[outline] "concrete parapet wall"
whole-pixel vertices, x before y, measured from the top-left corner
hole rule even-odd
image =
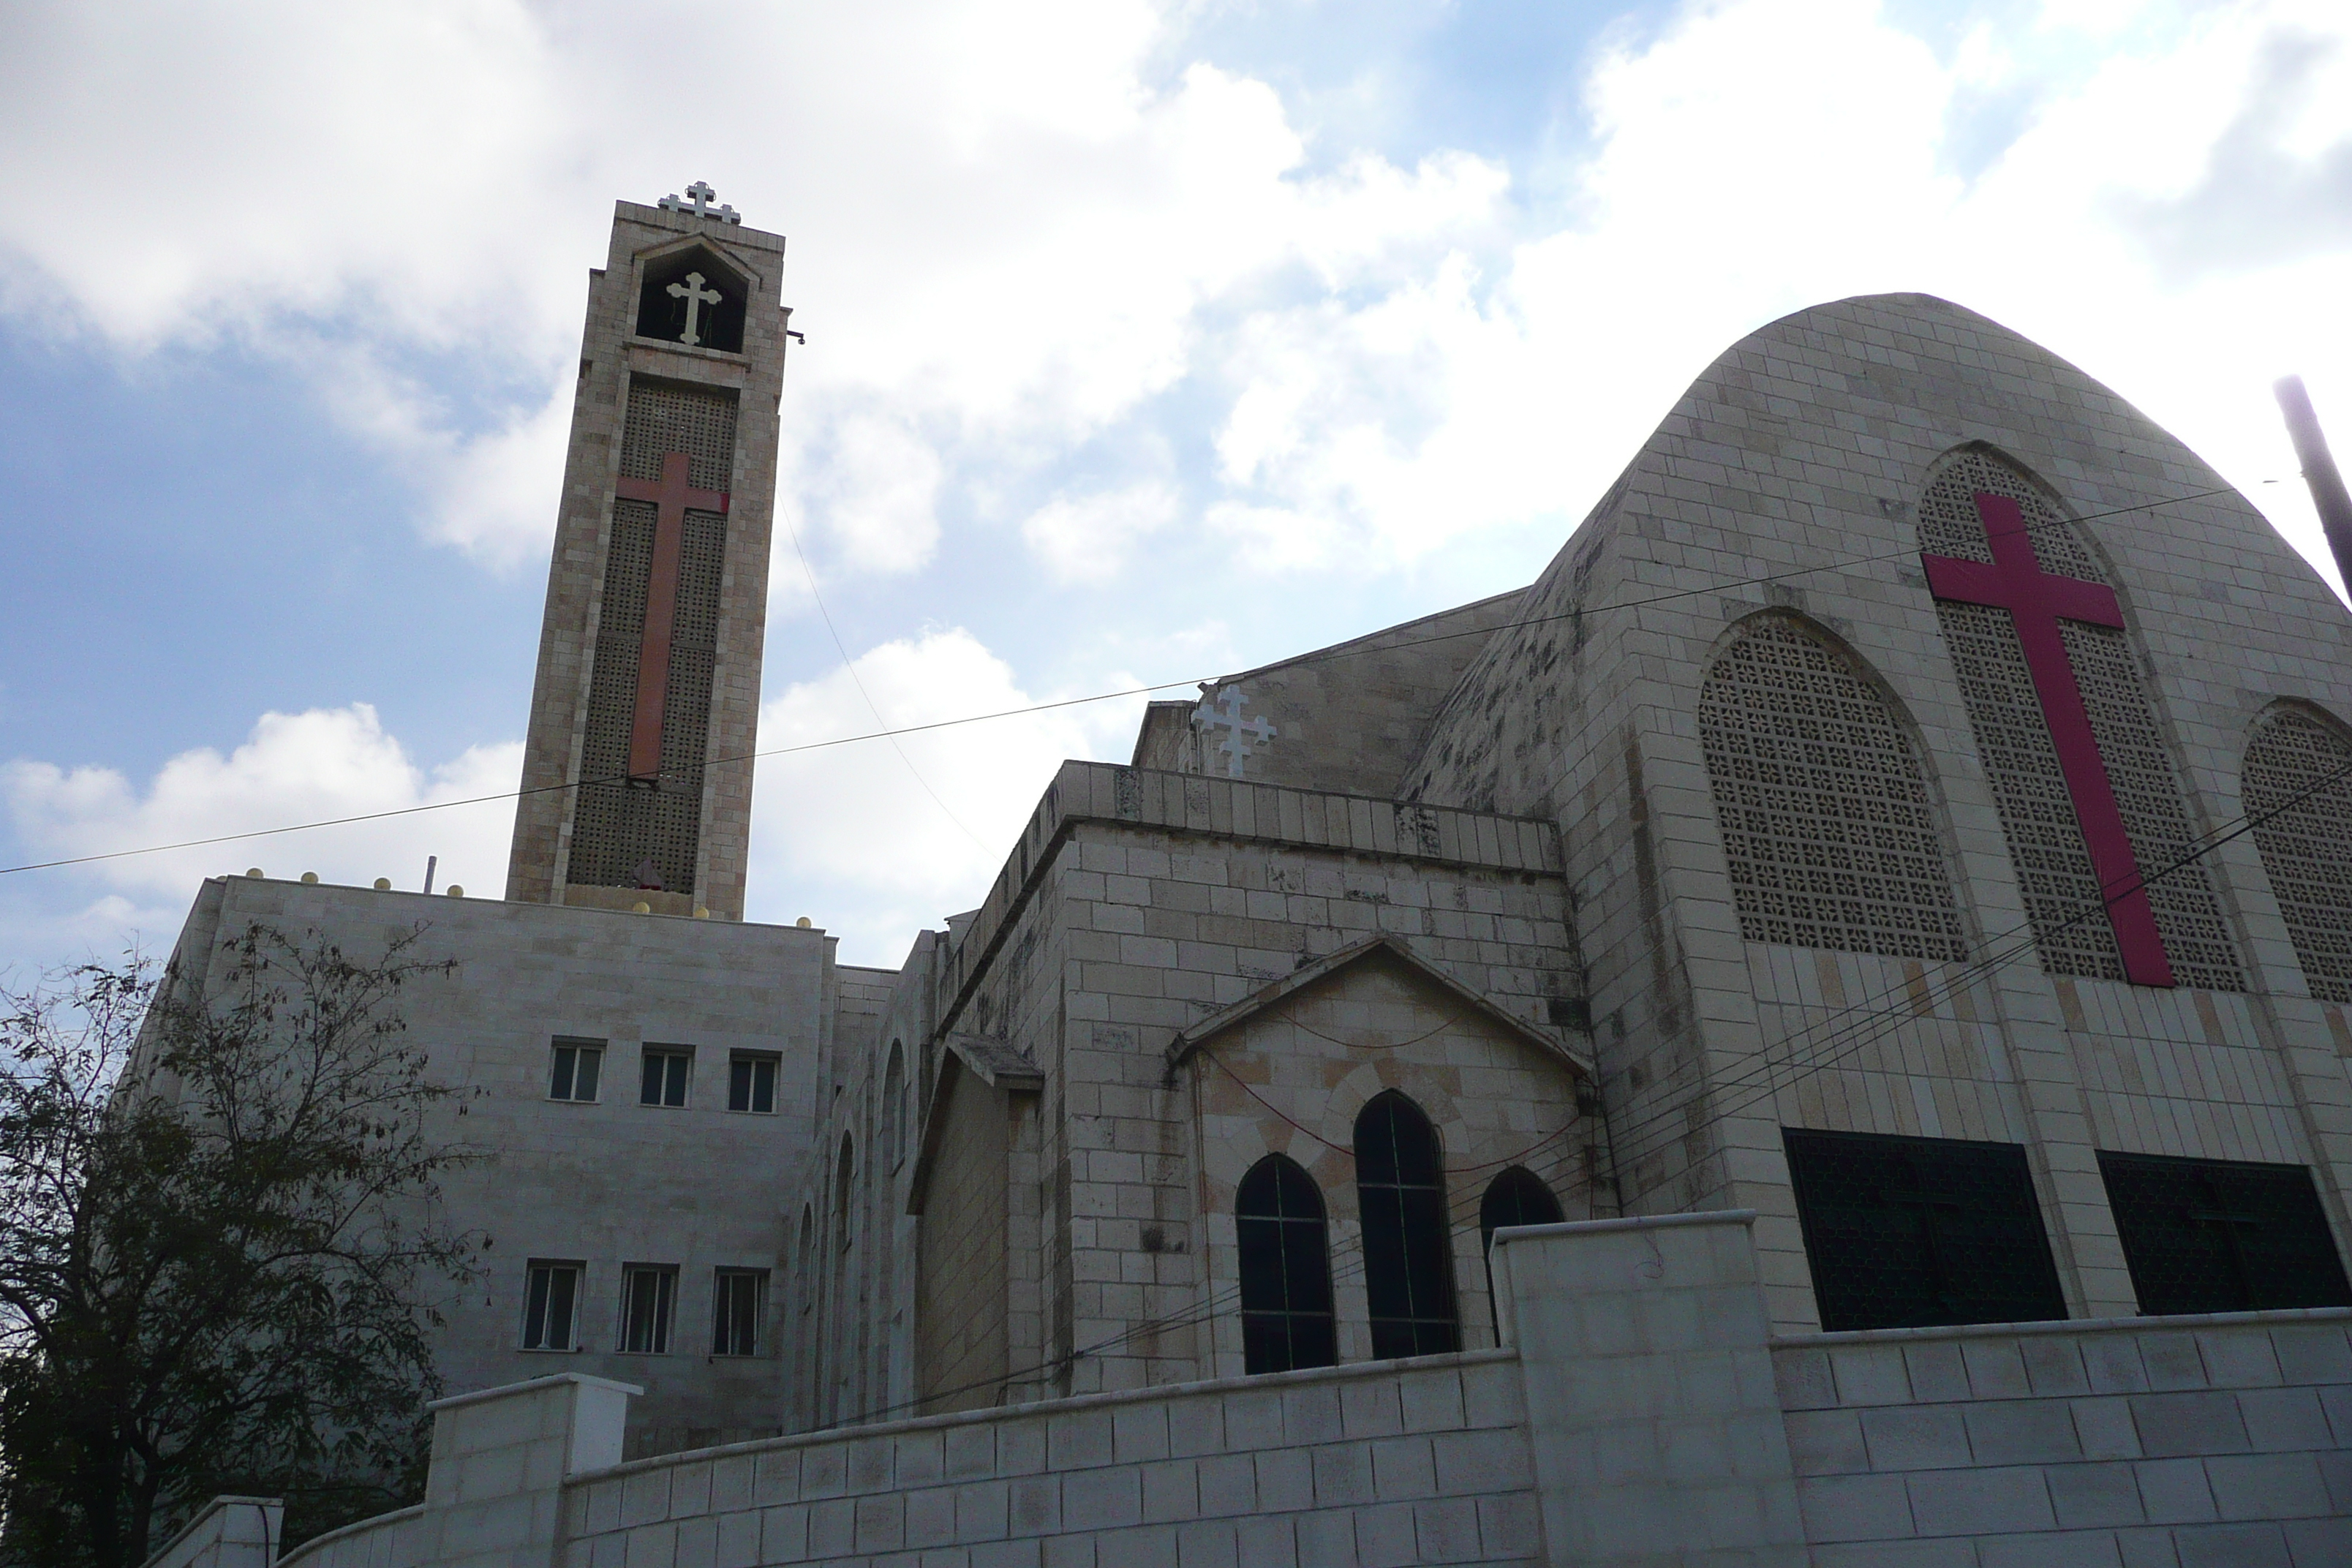
[[[1300,1568],[1318,1564],[1465,1563],[1727,1568],[2189,1568],[2221,1563],[2308,1568],[2352,1563],[2352,1310],[2053,1322],[1769,1338],[1748,1214],[1731,1212],[1503,1228],[1495,1249],[1507,1348],[1098,1394],[758,1442],[618,1464],[626,1386],[565,1375],[441,1403],[425,1505],[324,1537],[293,1555],[314,1568],[764,1568],[814,1563],[959,1568]]]
[[[422,1504],[364,1520],[312,1539],[283,1559],[284,1568],[299,1563],[304,1568],[404,1568],[435,1561],[426,1549],[425,1507]]]
[[[1516,1356],[1507,1350],[1197,1384],[751,1444],[624,1467],[569,1489],[565,1563],[574,1568],[919,1562],[930,1568],[1083,1563],[1110,1565],[1518,1563],[1543,1561]]]
[[[1805,1542],[1769,1359],[1769,1327],[1747,1211],[1503,1228],[1496,1233],[1497,1291],[1510,1305],[1506,1334],[1518,1344],[1546,1532],[1555,1563],[1632,1565],[1701,1563],[1733,1568],[1804,1568]]]
[[[2244,1563],[2313,1568],[2352,1561],[2352,1310],[2187,1318],[2113,1320],[1807,1336],[1777,1342],[1773,1357],[1804,1517],[1818,1568],[1895,1563],[1928,1568]]]
[[[148,1559],[145,1568],[271,1568],[281,1536],[283,1508],[281,1500],[235,1496],[218,1496]]]

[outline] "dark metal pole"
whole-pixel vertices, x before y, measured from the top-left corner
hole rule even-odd
[[[2352,498],[2327,447],[2302,379],[2292,374],[2275,383],[2274,393],[2284,412],[2303,475],[2308,486],[2331,551],[2348,592],[2352,592]]]

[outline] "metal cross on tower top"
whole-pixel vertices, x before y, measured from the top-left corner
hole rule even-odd
[[[698,181],[687,187],[685,199],[675,194],[663,196],[656,205],[660,209],[688,213],[698,217],[719,219],[730,224],[740,224],[740,215],[729,205],[711,205],[717,192],[705,182]]]
[[[1219,727],[1229,731],[1213,748],[1227,758],[1227,776],[1237,778],[1244,777],[1244,763],[1251,752],[1250,741],[1255,740],[1262,747],[1278,734],[1276,729],[1263,715],[1244,721],[1241,711],[1248,700],[1237,687],[1226,687],[1213,700],[1204,699],[1195,710],[1194,723],[1213,736]]]
[[[667,286],[667,291],[670,297],[684,300],[686,307],[686,321],[680,342],[690,346],[699,344],[699,310],[704,305],[717,306],[723,298],[719,291],[706,288],[704,276],[698,271],[687,273],[684,283],[673,282]]]

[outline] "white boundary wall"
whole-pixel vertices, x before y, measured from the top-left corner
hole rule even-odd
[[[896,1568],[1231,1568],[1464,1563],[1733,1568],[2192,1568],[2213,1563],[2342,1568],[2352,1546],[2352,1310],[1770,1337],[1745,1212],[1522,1227],[1498,1233],[1496,1273],[1509,1348],[1120,1393],[730,1446],[616,1466],[627,1388],[570,1373],[440,1403],[425,1504],[321,1538],[285,1560],[310,1568],[754,1568],[817,1562]]]

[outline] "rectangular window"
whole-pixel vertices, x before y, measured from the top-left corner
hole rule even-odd
[[[684,1050],[647,1047],[644,1051],[641,1087],[641,1104],[682,1108],[686,1104],[690,1053]]]
[[[2064,1319],[2067,1313],[2022,1147],[2016,1144],[1790,1130],[1783,1131],[1806,1253],[1824,1331]]]
[[[780,1059],[772,1055],[736,1051],[730,1058],[729,1110],[770,1114],[775,1110],[775,1090]]]
[[[2352,1306],[2352,1293],[2311,1173],[2303,1166],[2101,1152],[2097,1156],[2142,1314],[2153,1315]]]
[[[536,1351],[571,1351],[578,1348],[574,1337],[576,1300],[583,1267],[579,1262],[531,1261],[529,1265],[522,1349]]]
[[[563,1101],[592,1102],[596,1101],[604,1041],[558,1037],[552,1047],[549,1099]]]
[[[711,1354],[751,1357],[759,1352],[759,1327],[763,1308],[767,1274],[765,1270],[722,1268],[716,1270],[714,1285],[714,1319]]]
[[[625,1270],[622,1335],[622,1348],[625,1352],[659,1354],[669,1352],[677,1277],[675,1266],[630,1265]]]

